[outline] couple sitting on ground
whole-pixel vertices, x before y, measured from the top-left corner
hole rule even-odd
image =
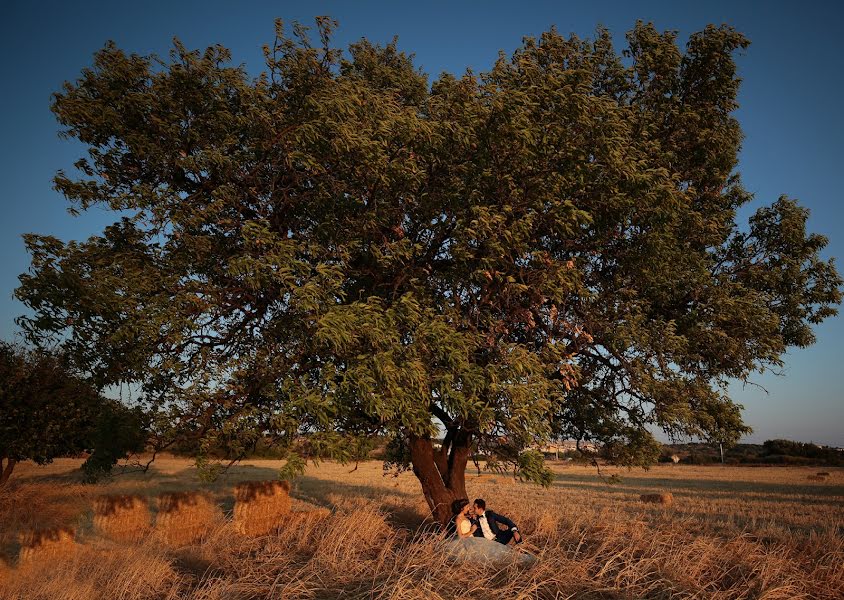
[[[452,510],[453,516],[447,528],[447,532],[453,536],[462,538],[475,537],[480,537],[506,545],[513,541],[517,543],[521,543],[521,536],[515,523],[506,517],[486,509],[486,500],[478,498],[471,505],[467,499],[455,500],[452,504]],[[506,529],[502,530],[498,523],[505,525]]]
[[[453,516],[446,528],[446,535],[450,538],[446,543],[448,548],[456,558],[461,559],[514,560],[526,563],[535,560],[530,554],[521,553],[510,543],[521,544],[522,538],[515,523],[506,517],[486,508],[486,502],[482,499],[476,499],[472,504],[466,499],[459,499],[452,503]]]

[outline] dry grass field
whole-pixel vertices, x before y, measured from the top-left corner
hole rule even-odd
[[[352,473],[349,466],[326,463],[310,468],[290,489],[291,502],[284,497],[286,489],[249,484],[238,486],[238,499],[258,498],[263,504],[236,508],[234,491],[238,483],[274,480],[279,462],[254,460],[235,467],[212,484],[201,484],[189,460],[159,458],[149,473],[118,476],[108,483],[92,486],[80,484],[76,460],[60,460],[45,467],[23,464],[0,495],[0,598],[49,600],[186,598],[226,600],[261,598],[434,598],[648,598],[743,599],[844,598],[844,469],[827,469],[829,477],[817,477],[818,469],[783,467],[660,466],[649,470],[615,471],[622,481],[608,486],[592,468],[557,464],[555,484],[547,490],[499,476],[470,476],[468,494],[486,498],[490,507],[515,519],[528,539],[525,546],[540,558],[533,566],[502,565],[500,569],[450,562],[425,519],[427,510],[414,476],[383,477],[380,462],[363,463]],[[671,494],[671,503],[641,501],[641,494]],[[267,518],[280,521],[267,532]]]

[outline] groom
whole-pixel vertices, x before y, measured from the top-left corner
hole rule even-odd
[[[489,540],[493,540],[506,545],[513,539],[516,543],[521,543],[522,539],[517,527],[511,520],[504,516],[496,513],[491,510],[487,510],[485,500],[480,498],[475,500],[473,505],[475,516],[478,526],[474,534],[477,537],[483,537]],[[499,522],[508,528],[504,531],[499,527]]]

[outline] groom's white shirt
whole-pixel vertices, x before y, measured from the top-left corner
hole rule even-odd
[[[488,523],[485,513],[482,513],[478,518],[479,523],[484,537],[489,540],[495,540],[495,535],[492,531]]]

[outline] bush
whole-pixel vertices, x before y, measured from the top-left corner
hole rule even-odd
[[[780,457],[788,457],[794,459],[806,459],[783,463],[790,464],[819,464],[840,465],[844,464],[844,456],[837,449],[826,446],[780,439],[768,440],[763,443],[763,450],[767,458]],[[766,460],[764,462],[776,462]]]
[[[681,459],[681,463],[685,464],[700,465],[708,465],[721,462],[719,458],[715,456],[697,453],[692,453],[689,455]]]
[[[39,464],[50,463],[55,457],[77,455],[86,450],[93,450],[85,463],[86,479],[92,480],[109,471],[114,464],[129,451],[142,449],[144,440],[140,411],[128,409],[117,401],[103,397],[92,382],[70,366],[71,362],[66,355],[30,349],[0,341],[0,486],[10,477],[15,463],[21,460],[31,460]]]
[[[131,409],[113,400],[105,403],[97,418],[89,439],[90,454],[81,467],[86,482],[92,483],[109,474],[118,461],[126,458],[131,454],[142,452],[146,441],[146,432],[143,413],[139,408]]]

